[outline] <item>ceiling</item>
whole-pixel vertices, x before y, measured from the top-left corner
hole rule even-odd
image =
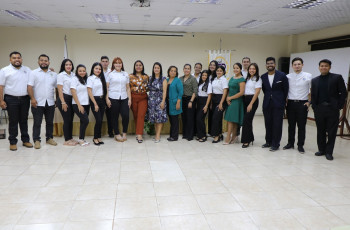
[[[136,30],[157,31],[172,31],[195,32],[222,33],[265,34],[279,34],[284,35],[297,34],[350,23],[350,0],[335,0],[311,9],[288,9],[282,7],[292,2],[292,0],[221,0],[220,4],[214,5],[189,3],[189,0],[151,0],[151,7],[147,9],[137,9],[130,7],[132,0],[50,0],[1,0],[0,10],[0,26],[31,27],[75,28],[96,29]],[[19,19],[8,14],[3,10],[11,10],[30,11],[43,19],[39,21],[31,21]],[[106,14],[118,14],[120,24],[106,23],[97,23],[92,16],[93,13]],[[199,19],[192,26],[172,26],[168,24],[177,16],[182,17],[195,17]],[[270,23],[251,29],[236,28],[238,26],[252,20],[272,21]]]

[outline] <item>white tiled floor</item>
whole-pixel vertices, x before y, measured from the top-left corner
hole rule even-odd
[[[339,226],[350,225],[350,141],[337,138],[334,157],[335,161],[328,161],[323,157],[316,157],[316,128],[311,124],[307,125],[306,153],[302,155],[295,150],[280,150],[272,153],[260,147],[264,142],[263,116],[256,116],[254,124],[256,142],[249,149],[242,149],[240,144],[227,145],[207,143],[180,140],[172,143],[167,142],[164,135],[160,143],[154,144],[146,135],[144,143],[138,144],[133,136],[129,136],[128,142],[120,143],[104,136],[105,145],[98,147],[92,145],[85,147],[72,147],[62,146],[63,138],[55,138],[59,145],[55,147],[42,144],[41,150],[25,149],[19,141],[18,152],[10,152],[7,140],[0,140],[0,230],[157,230],[182,229],[186,230],[283,229],[329,229]],[[285,120],[281,146],[286,145],[287,133],[287,125]]]

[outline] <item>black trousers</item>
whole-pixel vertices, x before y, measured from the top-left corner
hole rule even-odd
[[[95,107],[92,101],[90,101],[91,109],[93,114],[95,118],[94,135],[94,139],[102,138],[101,137],[101,133],[103,118],[105,112],[106,104],[104,98],[102,97],[95,96],[94,98],[99,108],[99,109],[96,113],[95,111]]]
[[[268,143],[273,147],[279,148],[282,135],[283,122],[284,108],[274,108],[274,107],[270,105],[269,107],[263,109],[264,118],[265,122],[266,135],[265,136],[266,143]]]
[[[170,137],[176,140],[178,140],[179,132],[179,115],[170,115],[169,110],[169,103],[170,105],[168,98],[167,100],[167,113],[169,118],[170,126]]]
[[[212,105],[212,100],[209,105],[208,112],[208,134],[211,136],[213,136],[211,131],[212,125],[212,120],[214,111]]]
[[[211,135],[215,137],[216,136],[218,136],[222,134],[222,124],[224,111],[226,110],[227,106],[226,101],[224,101],[223,106],[223,111],[219,110],[218,105],[219,105],[223,95],[221,94],[212,94],[212,110],[213,112],[211,124]]]
[[[245,95],[244,100],[244,106],[245,110],[243,125],[242,129],[242,133],[241,142],[244,143],[249,143],[254,141],[253,126],[253,120],[257,109],[259,104],[259,101],[257,97],[257,99],[253,104],[252,108],[250,112],[247,112],[247,108],[250,103],[251,102],[254,95]]]
[[[119,114],[121,114],[122,120],[122,124],[123,128],[122,132],[125,133],[127,133],[129,121],[129,113],[128,98],[119,100],[117,99],[113,99],[109,98],[111,102],[111,106],[110,111],[111,109],[112,123],[115,136],[120,134],[119,129]]]
[[[206,137],[206,131],[205,118],[207,113],[204,113],[203,108],[205,107],[208,97],[198,97],[197,103],[196,118],[195,122],[197,129],[197,137],[201,139]]]
[[[111,107],[110,109],[107,105],[105,108],[105,110],[107,121],[108,135],[113,136],[113,125],[112,112]]]
[[[183,112],[181,115],[182,119],[183,131],[183,137],[187,138],[188,139],[193,139],[194,131],[195,116],[196,100],[194,100],[192,104],[192,108],[189,108],[188,105],[191,99],[191,96],[184,96],[186,97],[182,97],[182,108]]]
[[[72,106],[72,97],[71,95],[63,94],[65,102],[66,103],[68,107],[66,113],[62,108],[61,100],[58,97],[57,102],[57,106],[62,116],[63,120],[63,130],[65,141],[71,140],[72,139],[73,123],[74,112]]]
[[[11,145],[13,145],[17,144],[18,129],[18,125],[19,125],[21,133],[21,138],[22,142],[29,142],[30,139],[28,133],[28,116],[30,104],[30,99],[28,95],[19,97],[5,94],[4,97],[4,101],[6,102],[9,119],[9,137],[8,139]]]
[[[85,135],[86,129],[89,123],[89,118],[88,118],[90,107],[89,105],[82,105],[84,108],[84,113],[81,113],[79,110],[77,105],[75,104],[73,104],[73,109],[75,113],[79,118],[80,120],[80,124],[79,139],[83,140],[85,139]]]
[[[53,121],[54,117],[55,107],[54,105],[50,106],[48,105],[47,100],[45,106],[37,106],[36,108],[32,107],[31,108],[32,113],[34,122],[33,123],[33,141],[41,141],[41,136],[40,138],[41,130],[41,123],[42,125],[43,116],[45,116],[46,130],[46,141],[53,138]]]
[[[296,101],[288,100],[287,106],[286,109],[288,120],[288,143],[292,145],[294,145],[295,141],[295,134],[296,124],[298,127],[298,140],[297,145],[299,146],[303,146],[305,142],[305,130],[307,121],[308,107],[304,105],[307,101],[308,100],[302,101]]]
[[[332,155],[333,153],[336,136],[339,123],[339,111],[338,109],[334,109],[330,106],[318,105],[313,107],[317,129],[317,142],[319,151],[328,154]]]

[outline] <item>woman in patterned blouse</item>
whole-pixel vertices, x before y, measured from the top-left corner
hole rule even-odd
[[[167,122],[166,103],[165,101],[166,99],[167,84],[166,77],[163,76],[162,68],[161,63],[157,62],[153,64],[152,75],[150,79],[148,87],[149,88],[148,109],[148,119],[150,122],[155,124],[155,130],[156,134],[155,135],[154,142],[156,143],[160,142],[160,135],[163,125],[163,123]]]
[[[148,83],[149,79],[148,75],[144,73],[144,66],[141,60],[137,60],[134,64],[133,74],[130,75],[130,85],[132,102],[131,107],[133,113],[136,129],[136,133],[137,137],[136,138],[139,144],[143,142],[142,136],[144,128],[144,121],[147,110],[148,102],[147,89],[148,91]]]

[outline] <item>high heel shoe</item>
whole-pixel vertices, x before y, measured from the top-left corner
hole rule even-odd
[[[249,144],[252,143],[253,146],[253,141],[251,142],[245,143],[242,145],[242,148],[247,148],[251,145]]]
[[[94,145],[95,145],[99,146],[100,144],[100,143],[97,139],[93,139],[93,141]],[[97,140],[97,142],[94,141]]]
[[[221,140],[220,136],[217,140],[213,140],[212,143],[217,143],[221,141]]]

